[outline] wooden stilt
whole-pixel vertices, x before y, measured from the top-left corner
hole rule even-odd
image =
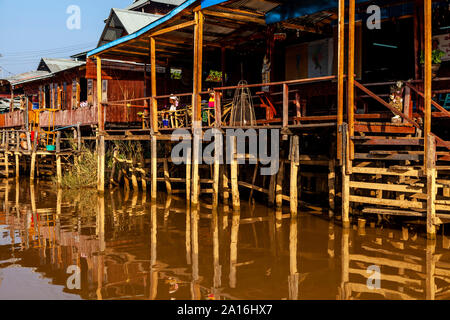
[[[274,205],[275,197],[275,183],[277,175],[275,174],[271,176],[270,175],[270,179],[268,193],[268,206],[271,207]]]
[[[293,215],[291,218],[289,240],[290,264],[289,287],[290,296],[290,300],[298,300],[298,279],[299,277],[297,265],[297,257],[298,235],[298,223],[297,216]]]
[[[166,191],[170,196],[172,193],[172,187],[171,185],[169,171],[168,166],[168,162],[167,158],[165,159],[164,160],[163,165],[164,175],[164,179],[166,187]]]
[[[333,157],[329,162],[328,184],[329,198],[329,218],[333,218],[334,217],[335,207],[335,182],[336,178],[335,167],[335,161]]]
[[[192,150],[190,146],[187,150],[186,161],[186,174],[185,172],[186,177],[185,181],[186,193],[186,199],[188,204],[190,204],[191,196],[191,176],[192,164],[191,166],[192,160]]]
[[[111,172],[110,177],[110,188],[112,188],[114,184],[115,186],[115,181],[114,179],[117,168],[116,169],[117,165],[118,150],[115,149],[113,153],[113,159]]]
[[[235,136],[231,138],[232,148],[231,167],[231,182],[232,192],[233,206],[233,210],[239,210],[240,206],[240,198],[238,184],[238,173],[237,152],[237,140]]]
[[[57,177],[57,184],[60,185],[61,185],[62,181],[62,172],[61,157],[60,155],[56,155]]]
[[[219,194],[220,174],[220,167],[219,154],[217,151],[215,154],[215,158],[213,168],[213,191],[214,189],[213,198],[213,208],[217,208],[219,201]]]
[[[199,167],[199,163],[200,161],[199,156],[200,146],[201,128],[194,128],[193,144],[192,167],[192,172],[191,203],[192,206],[197,206],[198,204],[200,190]]]
[[[15,156],[15,174],[17,180],[20,176],[20,161],[19,154],[16,153]]]
[[[290,175],[290,209],[292,218],[296,217],[298,208],[298,181],[299,159],[299,136],[293,136],[291,145],[292,145],[290,160],[291,160]]]
[[[138,191],[139,189],[138,182],[136,174],[136,161],[133,159],[131,162],[131,178],[133,189],[133,190]]]
[[[276,206],[277,208],[281,208],[283,203],[283,191],[284,171],[284,162],[282,159],[279,164],[279,170],[277,174],[276,187]]]
[[[98,136],[98,149],[97,153],[98,159],[98,183],[97,188],[98,192],[102,193],[104,192],[105,180],[105,137],[103,134]]]
[[[427,146],[426,161],[427,165],[426,169],[427,181],[427,237],[430,239],[436,239],[436,229],[435,225],[436,217],[436,195],[437,191],[436,184],[436,141],[434,137],[430,133],[427,138]]]
[[[36,152],[33,150],[31,157],[31,161],[30,174],[30,180],[33,181],[34,181],[35,177],[36,159]]]
[[[347,142],[349,137],[347,136],[348,132],[346,125],[341,126],[342,130],[342,134],[343,140],[341,145],[343,151],[342,156],[342,160],[343,166],[341,167],[342,175],[342,224],[344,228],[348,228],[350,225],[349,215],[350,197],[350,176],[347,172],[346,167],[347,169],[348,150],[348,146]]]

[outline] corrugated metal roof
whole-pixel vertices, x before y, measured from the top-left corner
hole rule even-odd
[[[28,72],[20,74],[15,75],[5,79],[7,81],[13,86],[20,83],[31,81],[41,78],[44,78],[50,75],[50,72],[46,71],[30,71],[32,72]]]
[[[42,58],[40,62],[37,70],[40,71],[46,71],[52,73],[58,72],[61,71],[75,67],[80,66],[84,64],[84,62],[77,61],[69,59],[64,59],[46,58]]]
[[[147,0],[135,0],[134,3],[127,7],[126,6],[126,10],[130,10],[138,8],[148,3],[152,2],[156,2],[158,3],[172,5],[177,6],[183,3],[185,1],[183,0],[151,0],[153,1]]]
[[[124,33],[131,34],[139,30],[160,18],[162,15],[151,14],[127,10],[121,9],[113,8],[106,22],[106,24],[99,41],[98,47],[122,37]]]

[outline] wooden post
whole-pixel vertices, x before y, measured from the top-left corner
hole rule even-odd
[[[347,84],[348,88],[347,102],[348,106],[347,112],[348,118],[348,123],[349,147],[348,145],[349,153],[349,167],[351,167],[351,162],[354,157],[354,147],[353,140],[351,139],[354,135],[354,110],[355,106],[354,99],[354,84],[355,62],[355,4],[356,0],[349,0],[349,20],[348,27],[349,31],[348,42],[348,80]]]
[[[232,147],[231,168],[231,182],[232,192],[233,206],[233,210],[239,210],[240,206],[240,199],[238,183],[238,172],[237,151],[237,140],[235,136],[232,136],[231,139]]]
[[[216,128],[220,128],[222,125],[222,111],[221,100],[221,96],[219,91],[215,91],[214,93],[215,99],[215,126]]]
[[[154,98],[157,96],[156,77],[156,47],[155,40],[152,36],[150,39],[150,44],[151,66],[151,117],[151,121],[153,133],[157,133],[159,132],[158,125],[158,121],[157,100]]]
[[[20,176],[20,163],[19,154],[17,153],[15,153],[15,175],[17,180]]]
[[[57,174],[57,184],[60,185],[61,185],[62,181],[62,172],[61,157],[58,153],[56,156]]]
[[[341,166],[342,176],[342,224],[344,228],[348,228],[350,226],[349,215],[349,207],[350,201],[349,203],[350,193],[350,176],[347,172],[346,167],[347,169],[348,151],[348,130],[345,124],[341,126],[342,136],[342,145],[341,143],[342,151],[342,157],[343,165]]]
[[[213,170],[213,208],[215,208],[216,209],[219,203],[219,193],[220,173],[220,159],[219,155],[220,155],[219,147],[223,147],[218,145],[218,142],[215,137],[215,152]]]
[[[282,207],[283,201],[283,191],[284,171],[284,167],[285,163],[284,159],[280,159],[279,162],[279,170],[277,175],[276,186],[276,191],[275,196],[276,202],[276,206],[278,209]]]
[[[222,165],[221,167],[222,185],[222,191],[223,199],[224,211],[227,212],[229,211],[229,185],[227,173],[227,169],[226,165]]]
[[[101,61],[100,57],[96,56],[97,66],[97,97],[98,127],[100,132],[104,131],[104,122],[102,108],[102,101],[103,103],[102,94],[102,72]]]
[[[289,88],[288,84],[283,84],[283,113],[282,117],[283,123],[282,122],[283,128],[283,129],[287,129],[289,122]],[[287,135],[283,135],[282,140],[285,141],[287,140]]]
[[[427,144],[426,161],[427,165],[426,169],[427,181],[427,237],[430,239],[436,239],[436,230],[435,226],[436,216],[436,207],[435,205],[437,189],[436,186],[436,144],[435,137],[430,134],[427,137]]]
[[[98,141],[98,148],[97,152],[98,162],[98,169],[97,184],[97,188],[98,192],[102,193],[104,192],[105,180],[105,136],[102,134],[97,137]]]
[[[298,203],[298,180],[299,158],[299,136],[292,136],[292,143],[290,159],[291,163],[290,172],[290,209],[292,218],[297,217]]]
[[[297,216],[292,216],[290,224],[289,243],[290,267],[290,273],[288,281],[289,283],[289,296],[290,300],[298,300],[298,286],[299,282],[298,279],[299,277],[297,265],[298,235],[298,223]]]
[[[345,0],[339,0],[338,17],[338,69],[337,67],[338,75],[338,85],[337,100],[338,98],[337,107],[337,126],[338,130],[337,149],[337,158],[341,160],[342,152],[342,132],[338,132],[343,122],[344,100],[344,60],[345,52],[344,48],[345,44]]]
[[[191,196],[191,176],[192,164],[191,166],[192,158],[192,149],[190,144],[187,150],[186,161],[186,174],[185,172],[186,178],[185,184],[186,190],[186,196],[187,204],[190,204]]]
[[[424,136],[425,140],[424,144],[425,152],[426,153],[428,149],[427,145],[428,141],[427,137],[428,137],[431,131],[431,114],[432,92],[432,24],[432,0],[424,0],[424,43],[425,41],[424,48],[425,48],[424,53],[425,60],[424,65],[424,107],[425,111],[424,124]],[[425,161],[425,168],[429,167],[427,161]]]
[[[31,160],[30,175],[30,180],[33,181],[34,181],[35,177],[36,159],[36,153],[33,149],[31,156]]]
[[[336,194],[335,187],[336,176],[335,167],[335,160],[333,157],[329,162],[328,184],[329,194],[329,218],[333,218],[334,217],[335,203],[335,192]]]
[[[116,149],[114,149],[113,154],[112,168],[110,176],[110,189],[115,184],[115,180],[114,179],[116,171],[117,163],[118,150]]]
[[[166,190],[169,195],[172,194],[172,189],[169,172],[168,166],[168,162],[167,158],[165,158],[163,163],[164,177],[165,182],[166,186]]]
[[[157,139],[155,135],[152,135],[151,140],[151,177],[152,181],[151,188],[151,195],[152,201],[156,200],[157,196]]]

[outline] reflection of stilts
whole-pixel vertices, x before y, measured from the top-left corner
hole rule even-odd
[[[198,283],[199,279],[199,250],[198,233],[199,211],[199,205],[192,205],[191,210],[191,231],[192,265],[192,274],[191,291],[191,295],[193,300],[199,300],[201,297],[200,291],[200,287]]]
[[[219,256],[219,233],[218,218],[218,214],[217,209],[214,209],[212,213],[212,221],[213,245],[213,249],[214,271],[214,288],[216,289],[220,287],[221,287],[221,268]]]
[[[436,239],[431,239],[433,240],[427,239],[426,256],[426,289],[425,287],[426,295],[426,300],[435,300],[436,290],[435,278],[436,260],[435,252],[436,246]]]
[[[291,220],[290,229],[289,245],[290,259],[290,274],[288,278],[289,288],[289,300],[298,300],[298,289],[299,277],[297,265],[297,256],[298,234],[298,221],[297,216],[292,216]]]
[[[335,243],[335,236],[334,223],[333,221],[329,221],[328,228],[328,254],[329,260],[328,258],[329,264],[328,263],[329,267],[330,270],[334,270],[335,264],[334,266],[335,251],[334,247]]]
[[[151,242],[150,246],[151,250],[150,255],[150,299],[155,300],[157,295],[158,279],[158,271],[154,269],[156,268],[157,250],[157,209],[156,202],[152,201],[151,206]]]
[[[349,262],[350,264],[349,255],[349,228],[342,228],[341,249],[341,285],[339,290],[340,294],[339,296],[340,300],[348,300],[350,297],[350,293],[348,292],[349,274]]]
[[[229,284],[230,288],[236,288],[236,284],[237,280],[236,279],[237,257],[238,235],[239,231],[240,217],[240,211],[233,210],[232,224],[231,229],[230,255],[230,267]]]
[[[97,299],[102,301],[102,291],[104,275],[104,262],[105,240],[105,200],[103,195],[98,195],[97,200],[97,216],[96,231],[99,242],[99,251],[97,258],[98,263],[97,278]]]

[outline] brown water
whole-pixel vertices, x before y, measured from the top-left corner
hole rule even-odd
[[[291,219],[288,214],[277,213],[261,205],[251,206],[244,204],[240,214],[228,212],[222,206],[216,214],[208,204],[203,204],[199,211],[186,209],[184,196],[161,197],[156,204],[151,204],[144,194],[116,190],[101,197],[88,189],[77,192],[56,191],[48,184],[41,182],[31,187],[26,180],[19,183],[12,181],[2,183],[0,193],[0,299],[274,299],[450,299],[450,240],[440,234],[436,241],[427,241],[415,227],[392,229],[367,226],[365,230],[353,228],[344,232],[340,226],[313,212],[301,212],[298,219]],[[370,275],[367,270],[372,264],[380,268],[380,286],[373,288],[373,282],[366,284]],[[81,271],[78,278],[73,276],[75,268]]]

